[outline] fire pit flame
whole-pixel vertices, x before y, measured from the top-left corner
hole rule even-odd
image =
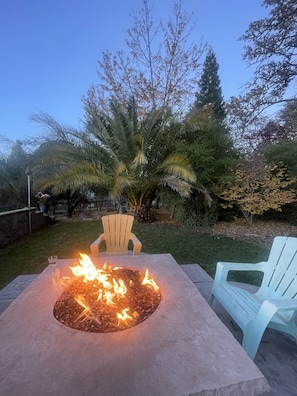
[[[88,255],[80,253],[81,258],[80,261],[80,265],[78,265],[74,267],[70,267],[70,268],[74,275],[78,277],[80,276],[84,276],[84,280],[85,282],[90,281],[97,279],[98,281],[103,283],[107,282],[108,275],[105,271],[104,267],[103,270],[97,269],[93,263]]]
[[[126,309],[123,309],[121,313],[117,313],[118,320],[119,319],[124,321],[128,319],[132,319],[134,318],[127,314],[129,313],[127,313],[129,310],[129,308],[124,308]]]
[[[155,290],[159,290],[159,286],[156,283],[152,277],[150,277],[148,270],[149,269],[146,269],[145,276],[142,282],[143,285],[147,285],[152,286]]]
[[[125,284],[122,279],[119,279],[118,283],[115,279],[113,279],[114,289],[114,291],[117,297],[122,297],[126,294],[127,290],[127,288]]]
[[[155,310],[159,304],[161,299],[159,287],[147,269],[145,274],[135,270],[118,267],[113,268],[105,263],[102,269],[98,269],[93,263],[88,255],[80,253],[80,257],[79,264],[75,266],[70,266],[71,271],[78,279],[68,287],[57,301],[54,308],[54,317],[65,325],[81,330],[96,332],[107,332],[123,330],[135,326],[148,318]]]
[[[78,296],[74,296],[74,300],[84,308],[84,309],[80,315],[78,316],[76,320],[78,320],[83,317],[85,316],[85,320],[92,312],[91,309],[89,305],[83,295],[76,295]]]

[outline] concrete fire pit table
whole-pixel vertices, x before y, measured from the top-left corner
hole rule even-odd
[[[4,312],[0,317],[1,350],[0,355],[0,395],[11,396],[59,395],[84,396],[94,395],[107,396],[120,396],[229,395],[263,395],[269,388],[263,375],[211,309],[192,283],[169,254],[154,255],[128,256],[99,258],[93,261],[97,267],[102,267],[104,262],[112,266],[121,266],[144,271],[147,267],[161,289],[162,299],[158,308],[147,320],[133,328],[115,333],[92,333],[76,330],[65,326],[53,317],[53,306],[65,287],[59,280],[64,276],[73,277],[69,267],[79,260],[58,260],[56,267],[47,267]]]

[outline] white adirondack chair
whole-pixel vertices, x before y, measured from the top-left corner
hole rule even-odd
[[[100,250],[101,245],[105,242],[106,250],[103,252],[107,255],[117,255],[128,254],[129,241],[132,241],[133,247],[133,255],[139,255],[142,247],[141,243],[132,231],[132,226],[134,221],[134,217],[130,215],[118,214],[102,216],[103,232],[90,246],[92,256],[95,257],[102,254],[102,249]]]
[[[265,330],[267,327],[288,333],[297,340],[297,329],[295,319],[297,308],[297,238],[277,236],[274,239],[267,262],[261,262],[257,264],[243,263],[218,263],[210,299],[210,306],[215,298],[221,304],[243,331],[243,338],[242,345],[251,359],[255,358],[260,343]],[[242,288],[234,285],[227,281],[228,271],[262,271],[264,275],[261,285],[257,292],[253,294]]]

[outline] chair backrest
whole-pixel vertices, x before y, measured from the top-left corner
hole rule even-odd
[[[268,260],[265,266],[265,270],[261,287],[259,293],[267,298],[272,297],[270,298],[276,297],[288,299],[293,299],[297,298],[297,238],[291,237],[285,237],[279,236],[274,238]]]
[[[102,221],[106,246],[106,254],[128,254],[128,245],[131,238],[132,226],[134,221],[134,217],[130,215],[118,214],[102,216]]]

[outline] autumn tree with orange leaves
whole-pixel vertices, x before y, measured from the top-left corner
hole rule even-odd
[[[271,210],[281,211],[283,205],[291,203],[296,200],[296,193],[289,187],[297,181],[288,175],[285,167],[281,164],[269,164],[262,155],[256,155],[251,158],[239,164],[235,172],[235,178],[233,182],[228,184],[221,194],[223,200],[222,207],[229,208],[238,207],[249,224],[252,224],[254,215],[261,215],[265,212]]]

